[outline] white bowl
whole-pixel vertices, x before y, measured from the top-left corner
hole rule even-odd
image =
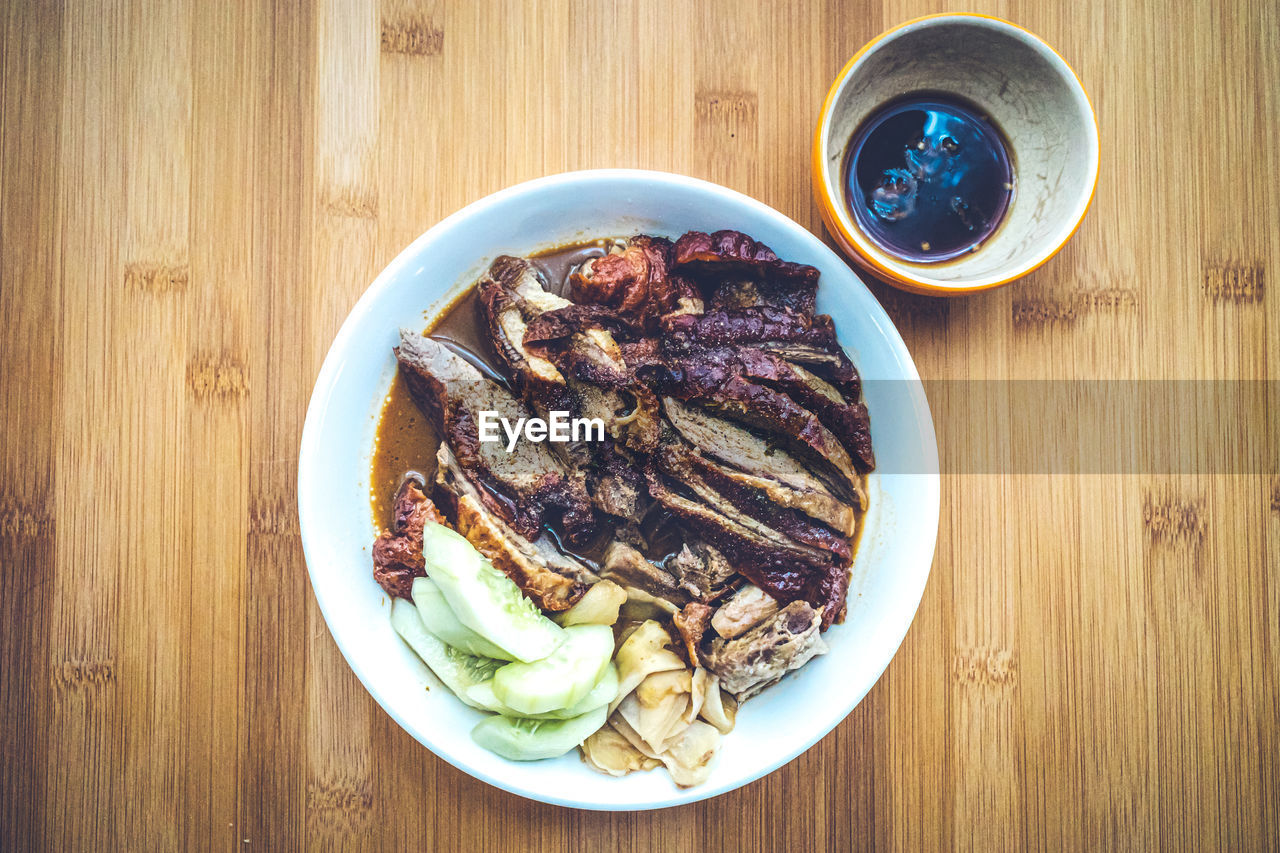
[[[442,759],[486,782],[531,799],[582,808],[619,810],[657,808],[700,800],[743,786],[793,759],[838,725],[873,685],[899,646],[916,610],[930,569],[939,515],[937,453],[931,416],[913,362],[891,321],[855,274],[815,236],[777,211],[739,193],[702,181],[656,171],[604,170],[563,174],[524,183],[484,198],[437,224],[401,253],[373,282],[342,325],[321,369],[307,414],[299,459],[299,515],[305,555],[317,600],[336,642],[361,682],[397,723]],[[527,763],[510,762],[474,745],[468,733],[482,715],[454,698],[400,640],[389,624],[389,600],[371,577],[370,457],[378,413],[396,368],[392,352],[401,326],[421,328],[499,254],[522,254],[587,238],[648,232],[674,237],[690,229],[710,230],[738,229],[769,245],[782,257],[820,268],[819,309],[833,316],[840,339],[866,380],[866,393],[879,468],[868,481],[873,500],[855,562],[846,621],[828,630],[829,652],[745,704],[706,784],[681,791],[662,769],[616,779],[600,775],[582,763],[576,751],[559,759]]]

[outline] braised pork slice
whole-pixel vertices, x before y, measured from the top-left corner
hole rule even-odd
[[[594,515],[581,478],[568,476],[563,462],[542,443],[519,441],[509,454],[503,441],[479,441],[478,413],[488,410],[513,423],[532,414],[502,387],[481,375],[475,367],[440,343],[408,330],[403,330],[396,355],[412,396],[433,421],[457,460],[460,469],[477,488],[481,502],[522,537],[536,541],[548,513],[559,515],[567,538],[578,542],[594,532]]]
[[[798,509],[841,532],[851,532],[856,521],[853,509],[846,500],[836,495],[832,487],[786,450],[774,446],[735,423],[670,397],[661,399],[663,413],[685,440],[703,450],[704,454],[743,472],[740,482],[768,491],[770,499],[783,506]],[[865,505],[865,495],[860,480],[851,488],[853,499]]]
[[[532,542],[516,532],[486,506],[481,493],[467,477],[447,445],[442,443],[437,454],[437,483],[454,495],[458,531],[500,570],[514,581],[528,597],[544,610],[557,611],[569,609],[597,578],[584,564],[560,551],[544,536]]]
[[[828,650],[818,630],[822,620],[816,610],[803,601],[795,601],[782,608],[772,618],[731,640],[717,639],[704,657],[708,669],[718,676],[722,687],[742,701],[781,679],[785,674],[802,666],[814,657]]]
[[[424,492],[419,483],[411,479],[404,482],[397,493],[393,507],[393,520],[391,528],[382,532],[375,540],[372,553],[375,579],[390,596],[409,599],[413,580],[425,575],[425,561],[423,555],[423,531],[427,522],[446,523]]]

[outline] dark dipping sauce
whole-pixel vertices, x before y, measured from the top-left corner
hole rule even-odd
[[[1007,147],[998,129],[978,110],[947,97],[920,95],[893,102],[873,114],[855,133],[849,145],[845,166],[845,199],[858,225],[882,250],[906,261],[940,263],[976,251],[1001,223],[1014,192],[1014,174]]]

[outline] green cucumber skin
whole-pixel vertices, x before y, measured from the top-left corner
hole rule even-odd
[[[468,689],[467,694],[474,704],[507,717],[544,720],[561,720],[576,717],[612,703],[616,696],[619,685],[616,667],[611,663],[605,669],[604,673],[583,699],[571,707],[537,714],[523,714],[507,706],[498,699],[492,688],[492,681],[487,681]]]
[[[556,758],[568,753],[605,725],[608,716],[607,705],[568,720],[538,720],[493,716],[481,721],[472,731],[472,739],[482,747],[509,760],[528,761]]]
[[[427,629],[447,644],[468,654],[502,660],[514,660],[513,656],[462,624],[449,606],[447,600],[435,582],[428,578],[417,578],[413,583],[412,596]]]
[[[521,715],[526,717],[572,706],[583,699],[603,674],[613,656],[613,634],[610,626],[582,625],[563,629],[566,636],[565,643],[546,659],[533,662],[518,662],[502,667],[494,677],[493,689],[498,699]],[[569,685],[562,694],[555,694],[555,688]]]
[[[407,600],[395,599],[392,604],[391,620],[393,628],[444,685],[464,703],[480,710],[488,710],[471,699],[466,693],[471,686],[492,680],[494,671],[504,662],[472,656],[451,648],[429,632],[423,624],[417,608]]]
[[[428,523],[424,530],[424,556],[428,571],[459,622],[521,662],[536,660],[549,656],[564,640],[563,629],[545,617],[531,601],[525,597],[516,584],[482,558],[479,552],[461,535],[441,525]]]

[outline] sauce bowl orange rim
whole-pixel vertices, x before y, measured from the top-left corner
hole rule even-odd
[[[940,13],[917,17],[890,28],[863,45],[844,66],[828,89],[814,134],[811,163],[814,192],[820,202],[822,218],[829,231],[851,259],[864,268],[894,285],[913,292],[932,295],[959,295],[1001,287],[1033,272],[1059,252],[1077,231],[1093,201],[1099,173],[1101,141],[1096,112],[1087,92],[1076,73],[1055,49],[1030,31],[1002,18],[974,13]],[[970,285],[951,285],[942,280],[912,275],[902,270],[890,268],[874,257],[867,239],[857,227],[849,229],[837,213],[837,206],[843,206],[843,197],[837,188],[832,187],[826,176],[824,141],[836,100],[854,69],[875,48],[891,36],[923,22],[943,19],[961,20],[968,19],[994,22],[1023,34],[1049,51],[1060,63],[1083,96],[1088,107],[1095,139],[1092,173],[1088,195],[1070,230],[1054,248],[1006,277]]]

